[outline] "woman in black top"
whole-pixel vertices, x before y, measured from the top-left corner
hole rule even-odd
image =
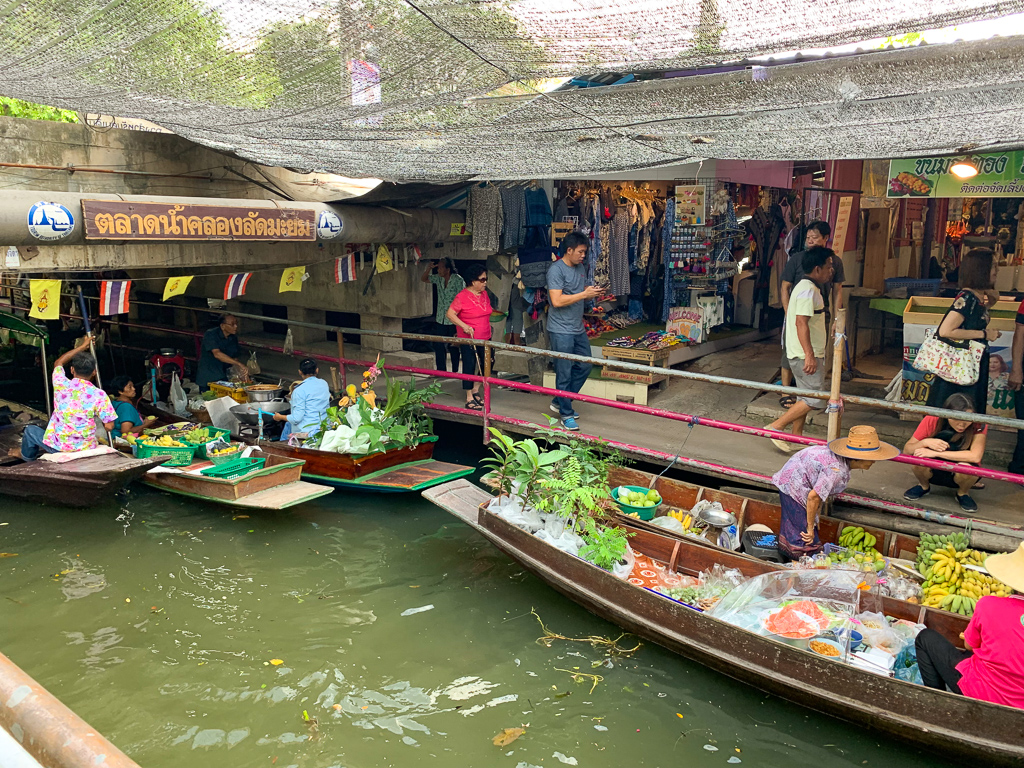
[[[954,347],[967,348],[970,341],[978,341],[984,344],[986,349],[979,365],[979,376],[976,383],[969,385],[960,385],[947,381],[936,375],[931,385],[927,402],[928,406],[941,407],[952,394],[963,393],[973,399],[976,412],[983,413],[987,410],[989,368],[988,342],[998,338],[999,332],[994,329],[988,330],[989,318],[988,306],[991,300],[988,292],[992,291],[997,272],[997,266],[991,250],[983,248],[971,249],[963,258],[959,273],[961,290],[940,323],[937,333],[939,338]]]

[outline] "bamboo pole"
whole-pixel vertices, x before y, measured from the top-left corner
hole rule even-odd
[[[832,359],[832,372],[828,416],[827,437],[829,441],[840,438],[842,414],[839,408],[841,395],[840,393],[843,367],[843,345],[845,341],[846,315],[846,308],[840,308],[836,312],[833,352]]]

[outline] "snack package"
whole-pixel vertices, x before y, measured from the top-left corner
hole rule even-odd
[[[854,623],[861,625],[856,628],[861,634],[865,643],[869,646],[896,656],[903,647],[904,643],[900,637],[890,626],[884,614],[880,613],[862,613],[854,617]]]

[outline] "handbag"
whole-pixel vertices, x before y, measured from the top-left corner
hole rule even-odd
[[[980,362],[985,351],[985,345],[980,342],[971,340],[966,347],[953,346],[939,337],[934,329],[928,329],[925,340],[921,345],[913,362],[913,366],[916,370],[934,374],[942,379],[955,384],[965,386],[974,384],[979,380]]]

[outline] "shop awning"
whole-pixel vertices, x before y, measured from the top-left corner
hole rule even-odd
[[[11,339],[23,344],[36,347],[41,347],[43,343],[48,342],[48,335],[46,331],[12,314],[0,311],[0,342],[5,344]]]
[[[190,0],[154,5],[136,0],[119,3],[116,14],[96,14],[94,4],[26,0],[0,21],[0,93],[69,109],[147,119],[196,142],[267,165],[397,181],[546,178],[650,168],[704,158],[773,160],[900,157],[950,153],[967,144],[991,150],[1024,146],[1024,42],[1019,38],[932,45],[782,64],[760,58],[812,47],[839,46],[1024,12],[1024,0],[930,0],[821,2],[817,0],[600,0],[509,0],[498,2],[374,0],[360,3],[313,0]],[[595,76],[607,72],[638,73],[652,80],[541,94],[547,78]],[[753,58],[773,66],[735,67]],[[665,79],[667,71],[698,74]],[[722,66],[735,70],[702,75]]]

